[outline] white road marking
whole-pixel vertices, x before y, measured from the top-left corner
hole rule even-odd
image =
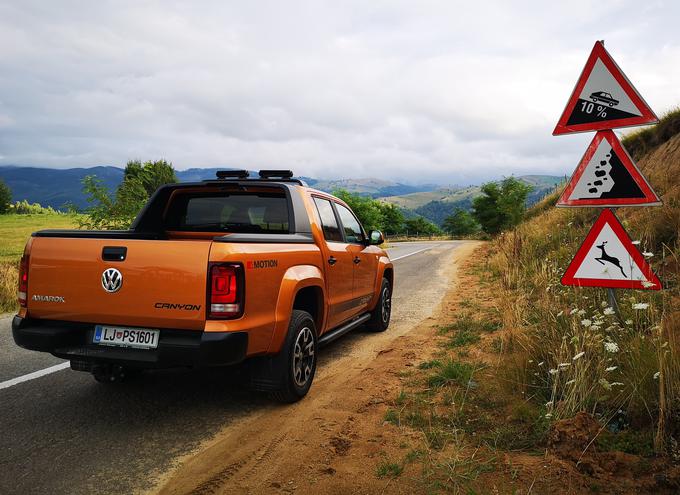
[[[420,250],[400,256],[396,258],[391,258],[391,261],[395,261],[414,255],[424,251],[426,251],[438,246],[439,245],[435,246],[430,246]]]
[[[57,372],[70,367],[70,363],[69,361],[50,367],[34,372],[9,380],[0,383],[0,390],[5,389],[24,382],[28,381],[50,374]]]

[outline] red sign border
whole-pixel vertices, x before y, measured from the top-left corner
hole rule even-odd
[[[630,155],[622,145],[614,132],[608,129],[597,132],[587,149],[557,203],[556,207],[577,207],[592,206],[596,207],[611,206],[661,206],[662,202],[649,183],[638,168]],[[644,198],[615,198],[593,199],[580,199],[568,200],[580,180],[585,170],[597,149],[603,139],[607,140],[613,150],[621,159],[623,165],[633,178],[644,194]]]
[[[584,132],[657,123],[659,119],[606,50],[602,41],[597,41],[594,46],[568,102],[553,132],[554,136],[572,133]],[[630,117],[607,121],[567,125],[568,120],[575,107],[581,92],[591,74],[597,59],[601,60],[631,100],[642,113],[639,117]]]
[[[592,227],[561,279],[562,285],[569,286],[616,288],[627,289],[661,290],[663,285],[643,256],[632,242],[622,225],[611,209],[605,208]],[[644,287],[642,281],[633,280],[589,279],[574,277],[605,224],[609,224],[618,238],[624,246],[647,280],[647,281],[656,285],[649,287]]]

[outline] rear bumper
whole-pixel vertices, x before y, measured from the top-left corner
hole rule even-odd
[[[146,350],[92,344],[95,325],[82,323],[32,319],[15,316],[12,322],[13,337],[17,345],[26,349],[47,352],[61,358],[79,362],[102,363],[110,363],[141,368],[153,368],[187,366],[220,366],[241,363],[246,357],[248,342],[248,332],[202,332],[198,331],[161,329],[158,348]]]

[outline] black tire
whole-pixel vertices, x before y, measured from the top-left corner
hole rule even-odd
[[[389,326],[391,315],[392,288],[388,278],[383,278],[381,285],[379,300],[371,314],[371,318],[367,324],[366,328],[371,331],[376,332],[384,332]]]
[[[309,313],[299,310],[293,310],[286,339],[280,353],[275,359],[275,365],[277,372],[281,378],[281,385],[279,390],[272,393],[272,397],[279,402],[292,403],[299,401],[307,394],[312,384],[317,364],[317,335],[314,320]]]

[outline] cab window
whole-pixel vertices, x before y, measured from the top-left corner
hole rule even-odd
[[[314,201],[321,220],[324,237],[327,241],[336,242],[343,242],[343,237],[339,227],[330,201],[322,198],[314,197]]]
[[[364,243],[365,238],[360,224],[352,212],[344,206],[338,203],[335,204],[341,222],[344,230],[346,242],[351,243]]]

